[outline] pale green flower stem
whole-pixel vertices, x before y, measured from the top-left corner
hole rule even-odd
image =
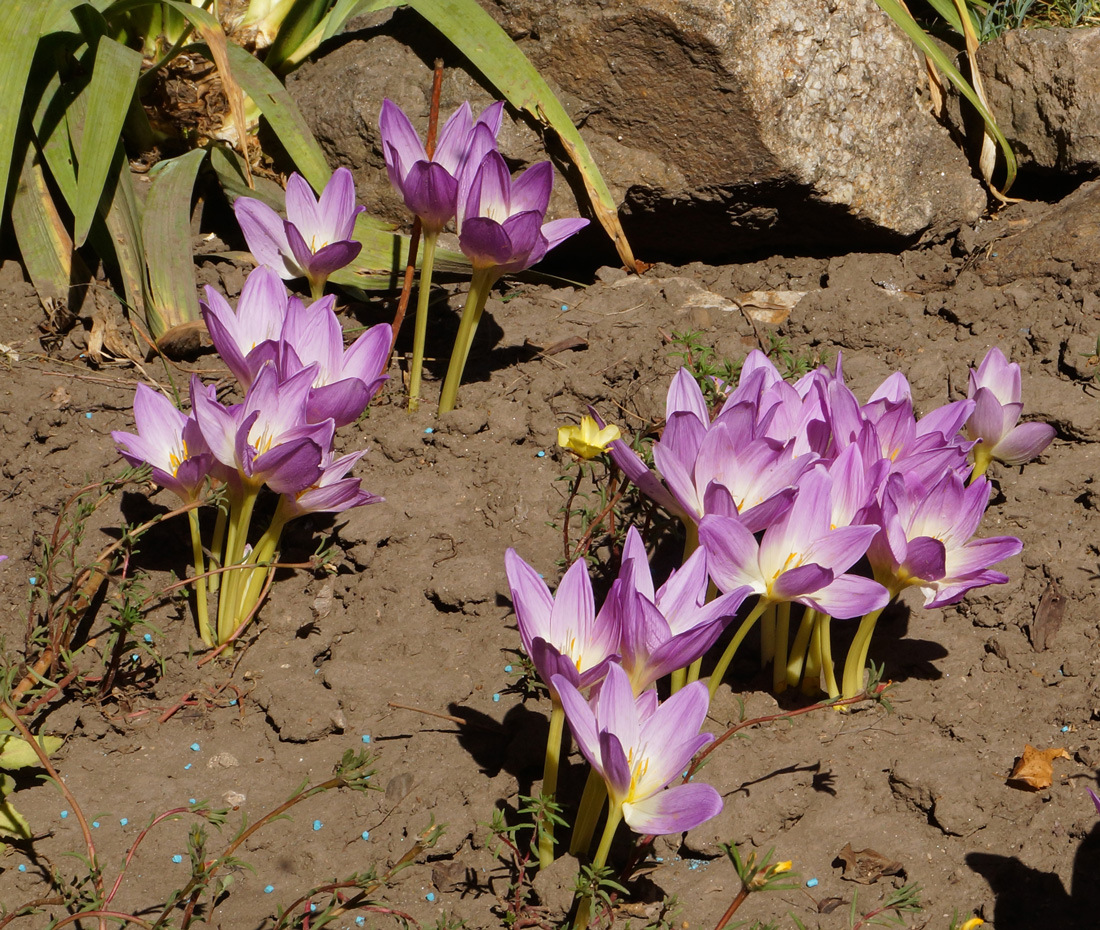
[[[688,683],[698,680],[702,659],[701,657],[692,663],[685,669],[678,669],[670,674],[670,686],[671,694],[675,694]],[[683,522],[685,529],[685,542],[681,565],[685,563],[699,546],[698,523],[684,517]],[[708,593],[708,602],[712,597]]]
[[[219,561],[223,550],[226,536],[229,502],[226,498],[219,503],[210,551],[210,569],[221,568]],[[222,575],[216,572],[210,576],[209,585],[211,594],[218,594]]]
[[[717,663],[710,677],[709,686],[710,699],[713,701],[714,696],[735,654],[748,632],[772,602],[762,596],[743,622]]]
[[[972,483],[978,478],[984,475],[993,460],[992,449],[985,443],[978,443],[972,450],[973,460],[973,467],[968,483]]]
[[[312,301],[316,301],[323,296],[325,287],[328,279],[326,278],[319,281],[309,280]]]
[[[855,697],[863,688],[863,680],[870,641],[878,619],[884,608],[880,608],[866,615],[862,618],[847,655],[844,666],[842,696],[846,698]]]
[[[760,646],[761,669],[765,666],[767,662],[775,658],[776,652],[775,644],[776,628],[776,617],[775,604],[771,603],[761,619]]]
[[[604,866],[616,831],[622,819],[622,805],[612,805],[609,809],[600,843],[592,863],[593,869],[598,870]],[[581,899],[574,924],[574,930],[587,930],[590,919],[591,898],[586,897]]]
[[[825,678],[826,691],[830,700],[839,697],[840,693],[836,680],[835,664],[833,660],[831,646],[831,619],[830,615],[820,614],[815,626],[814,639],[817,645],[816,651],[819,656],[819,667]]]
[[[244,551],[253,510],[259,493],[259,486],[254,487],[246,483],[240,496],[231,496],[229,518],[226,543],[225,566],[230,569],[220,591],[217,625],[217,640],[219,644],[226,642],[240,624],[239,611],[241,603],[242,571],[238,568],[244,561]]]
[[[589,850],[594,832],[607,795],[606,785],[601,775],[594,769],[590,769],[588,777],[577,811],[569,853],[578,858],[584,858]]]
[[[774,606],[776,611],[774,624],[775,634],[773,665],[773,693],[778,694],[786,690],[787,684],[787,673],[790,615],[790,601],[783,601]]]
[[[275,557],[283,529],[289,518],[283,512],[283,508],[278,506],[270,525],[257,543],[247,561],[253,563],[256,567],[243,573],[245,577],[244,591],[237,613],[240,622],[247,617],[255,605],[272,568],[269,564]]]
[[[410,372],[408,409],[410,413],[418,410],[422,372],[425,350],[429,302],[438,232],[424,231],[423,248],[418,287],[418,298],[414,330],[413,355]]]
[[[202,546],[198,510],[192,510],[188,513],[192,544],[192,554],[195,576],[195,592],[198,624],[200,636],[204,644],[208,647],[213,647],[213,634],[209,622],[207,598],[208,596],[205,563]]]
[[[787,662],[786,673],[787,684],[792,687],[797,686],[802,678],[804,671],[808,676],[810,672],[806,665],[808,651],[811,647],[813,633],[816,626],[816,611],[806,606],[801,619],[800,625],[790,649],[790,655]]]
[[[546,749],[542,787],[543,796],[552,800],[556,794],[565,715],[564,708],[559,698],[556,694],[552,696],[552,705]],[[540,827],[539,844],[539,861],[540,869],[546,869],[554,861],[554,822],[548,818]]]
[[[490,291],[498,276],[495,267],[474,269],[470,286],[441,394],[438,413],[442,415],[454,409],[458,391],[477,327],[483,312]]]

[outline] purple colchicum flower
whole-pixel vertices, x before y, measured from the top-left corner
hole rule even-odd
[[[636,527],[627,531],[619,577],[621,585],[617,593],[621,600],[622,632],[620,644],[621,662],[635,693],[639,694],[665,675],[689,665],[704,654],[716,641],[751,591],[745,586],[707,603],[708,580],[705,550],[697,549],[678,571],[674,571],[663,586],[655,592],[644,544]]]
[[[318,200],[305,180],[295,172],[288,179],[286,191],[286,221],[264,203],[253,198],[239,197],[234,205],[234,210],[249,248],[259,263],[271,267],[284,281],[306,276],[315,297],[319,296],[330,274],[352,262],[361,250],[361,244],[352,240],[356,216],[366,208],[356,205],[354,185],[351,172],[342,166],[334,172]]]
[[[1009,363],[999,348],[992,347],[977,369],[970,369],[968,396],[974,403],[974,409],[965,426],[967,436],[978,443],[972,450],[975,476],[983,474],[994,458],[1008,465],[1023,464],[1039,455],[1054,438],[1055,430],[1050,424],[1034,422],[1019,424],[1019,419],[1023,409],[1020,365]]]
[[[587,218],[567,218],[544,223],[553,181],[553,170],[550,162],[541,162],[531,166],[514,182],[502,156],[494,150],[484,156],[472,178],[467,196],[458,206],[459,247],[476,269],[491,269],[495,278],[526,269],[541,260],[548,251],[587,225]]]
[[[700,682],[691,683],[659,706],[656,691],[650,689],[635,699],[626,671],[612,663],[597,696],[589,705],[569,678],[556,674],[551,684],[559,693],[566,715],[581,752],[606,783],[609,800],[609,824],[617,824],[620,817],[637,833],[660,835],[690,830],[722,811],[722,798],[712,786],[695,782],[667,787],[683,773],[695,753],[714,739],[712,734],[698,732],[706,717],[709,701],[706,686]]]
[[[133,466],[151,465],[153,481],[171,491],[186,503],[196,500],[214,464],[213,457],[195,419],[184,414],[165,396],[143,384],[138,384],[134,402],[134,416],[138,433],[113,431],[112,436],[122,456]],[[197,392],[209,400],[209,394],[199,383],[192,382],[192,404]]]
[[[1014,537],[973,538],[988,503],[991,488],[986,478],[980,476],[967,487],[956,473],[948,473],[929,488],[914,474],[891,475],[886,484],[877,518],[883,528],[871,545],[867,554],[876,578],[895,595],[906,587],[919,586],[924,597],[924,606],[931,608],[947,606],[960,600],[970,588],[1008,582],[1008,576],[989,568],[995,563],[1020,553],[1022,542]]]
[[[307,400],[317,368],[313,365],[280,382],[274,364],[263,365],[245,396],[243,403],[227,408],[202,392],[193,398],[195,419],[215,458],[230,469],[230,480],[255,489],[265,483],[278,494],[295,495],[318,482],[322,474],[321,461],[331,445],[335,427],[331,419],[313,425],[306,420]]]
[[[321,463],[321,475],[316,483],[292,495],[283,495],[279,504],[280,516],[288,520],[311,513],[339,513],[355,507],[382,502],[384,498],[361,489],[361,479],[348,477],[348,473],[367,450],[360,450],[331,461]]]
[[[440,132],[434,154],[429,157],[423,144],[405,113],[389,99],[384,99],[379,118],[380,136],[389,180],[412,213],[419,217],[426,235],[437,235],[456,214],[461,190],[469,187],[467,167],[475,168],[487,152],[495,149],[503,114],[503,102],[492,103],[474,121],[469,103],[465,102],[451,115]]]
[[[288,378],[304,368],[315,365],[316,372],[307,401],[307,421],[313,423],[332,418],[337,428],[355,422],[388,377],[382,373],[389,359],[392,331],[388,324],[377,324],[361,334],[351,346],[344,350],[342,328],[333,310],[331,296],[322,299],[307,308],[300,301],[290,300],[279,340],[277,365],[281,378]]]
[[[871,525],[832,526],[832,488],[835,477],[818,468],[804,474],[791,509],[765,530],[760,542],[738,518],[716,515],[705,515],[699,525],[700,543],[707,550],[710,575],[721,591],[731,591],[744,586],[772,603],[797,602],[837,619],[852,618],[883,607],[890,598],[884,586],[872,580],[844,572],[862,557],[878,529]]]
[[[587,688],[603,678],[609,665],[618,658],[616,651],[620,638],[621,622],[617,612],[616,598],[609,596],[597,617],[593,593],[585,561],[579,559],[566,572],[553,596],[540,576],[510,547],[505,554],[506,570],[518,626],[525,651],[532,660],[541,679],[554,691],[552,680],[555,676],[562,677],[578,688]]]
[[[290,304],[303,306],[298,298],[289,296],[282,280],[273,268],[262,264],[249,273],[242,288],[235,311],[219,291],[206,286],[206,301],[200,301],[201,311],[215,349],[245,390],[251,385],[263,363],[274,359],[276,344],[280,337]]]

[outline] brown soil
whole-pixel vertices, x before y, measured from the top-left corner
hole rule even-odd
[[[739,888],[719,840],[794,860],[803,888],[751,897],[736,917],[842,929],[854,895],[865,910],[906,881],[920,884],[924,909],[907,923],[942,930],[975,910],[999,929],[1095,927],[1100,909],[1100,826],[1087,792],[1100,759],[1095,471],[1100,427],[1090,348],[1100,327],[1092,279],[1045,273],[991,287],[978,276],[1000,239],[1039,221],[1045,208],[1019,206],[951,243],[899,255],[855,254],[829,260],[779,257],[746,265],[657,267],[638,280],[608,270],[586,291],[523,285],[489,304],[458,411],[439,423],[430,405],[409,417],[395,378],[359,425],[341,431],[343,448],[374,447],[357,471],[387,502],[341,516],[292,524],[283,558],[301,562],[331,536],[335,574],[284,571],[242,649],[229,661],[198,666],[191,609],[180,600],[152,610],[152,644],[137,642],[105,701],[74,693],[34,720],[44,731],[68,737],[54,761],[89,817],[109,882],[138,833],[157,813],[203,800],[240,807],[210,843],[211,855],[233,836],[243,814],[253,821],[371,737],[379,792],[319,795],[248,841],[212,923],[225,928],[268,927],[276,911],[318,884],[400,860],[432,819],[447,826],[443,838],[376,898],[430,927],[445,913],[475,928],[500,927],[510,874],[485,838],[494,808],[514,816],[518,796],[538,789],[549,704],[518,690],[519,644],[502,563],[509,545],[554,581],[562,554],[561,510],[574,463],[555,448],[555,428],[593,405],[631,431],[660,419],[669,378],[679,363],[665,338],[693,328],[724,357],[741,357],[759,338],[745,315],[713,298],[771,289],[808,292],[781,326],[754,323],[766,347],[777,332],[793,354],[843,360],[848,381],[862,398],[896,368],[908,373],[920,412],[965,394],[967,371],[994,344],[1023,366],[1026,412],[1056,424],[1059,437],[1037,463],[994,471],[998,490],[981,532],[1021,536],[1024,553],[1004,566],[1011,582],[975,592],[956,608],[925,611],[914,599],[884,615],[871,650],[893,681],[893,714],[878,706],[847,714],[825,710],[754,730],[717,751],[703,774],[726,798],[722,815],[683,838],[659,840],[652,869],[632,887],[643,901],[622,909],[640,927],[647,902],[674,894],[681,908],[671,926],[712,928]],[[27,626],[27,593],[62,504],[76,488],[122,470],[109,431],[132,428],[130,408],[138,380],[184,383],[184,372],[162,365],[92,369],[71,339],[42,354],[37,300],[11,262],[0,271],[2,339],[20,358],[5,357],[0,394],[2,468],[0,622],[9,662],[18,660]],[[12,848],[0,865],[0,899],[8,909],[45,894],[44,873],[80,874],[81,832],[57,789],[21,772],[15,802],[38,836]],[[188,879],[188,816],[158,826],[139,849],[113,906],[145,914]],[[143,538],[127,567],[155,591],[186,571],[189,538],[179,519]],[[168,493],[129,488],[90,517],[81,553],[86,561],[116,537],[120,527],[174,506]],[[747,648],[712,708],[710,727],[721,732],[745,704],[750,716],[776,710]],[[1028,793],[1005,784],[1015,759],[1027,745],[1067,748],[1050,788]],[[844,880],[838,855],[847,843],[902,863],[904,874],[863,885]],[[538,882],[548,910],[566,899],[559,868]],[[563,777],[567,805],[579,794],[584,769],[575,752]],[[112,611],[110,592],[87,632],[104,644]],[[104,664],[92,648],[76,662],[84,676],[101,675]],[[388,318],[390,306],[355,308],[360,324]],[[444,360],[455,316],[432,347]],[[40,916],[16,920],[12,926],[45,926]],[[566,352],[539,351],[573,339]],[[370,912],[365,925],[392,925]],[[355,928],[351,914],[333,926]]]

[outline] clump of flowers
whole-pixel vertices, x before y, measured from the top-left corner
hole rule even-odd
[[[354,256],[359,244],[346,242],[357,212],[349,174],[342,168],[317,202],[296,175],[288,186],[288,223],[257,201],[238,203],[238,214],[256,256],[277,264],[259,266],[247,277],[235,309],[210,286],[200,307],[215,348],[239,382],[242,401],[227,405],[219,401],[215,390],[193,375],[190,385],[190,413],[184,414],[168,397],[140,384],[133,404],[138,433],[112,433],[122,455],[133,465],[150,464],[153,480],[189,505],[199,633],[206,646],[229,643],[255,613],[286,522],[312,512],[338,512],[382,500],[349,474],[363,452],[337,457],[333,446],[336,428],[356,421],[381,387],[390,347],[390,328],[385,324],[369,328],[346,350],[332,295],[307,305],[288,293],[281,279],[305,274],[318,295],[328,274]],[[253,514],[264,487],[279,497],[269,524],[253,546],[249,542]],[[221,501],[212,541],[203,547],[197,505],[213,500],[216,492]],[[208,589],[219,594],[216,620],[209,617]]]
[[[660,476],[653,474],[623,439],[609,442],[608,449],[617,466],[645,492],[682,519],[688,530],[688,553],[700,544],[707,552],[710,576],[721,592],[748,588],[757,598],[710,678],[712,695],[749,628],[760,621],[762,662],[772,661],[774,690],[801,683],[813,691],[821,678],[829,695],[851,697],[861,690],[871,636],[882,609],[908,587],[919,587],[927,608],[956,604],[971,588],[1008,580],[991,566],[1020,552],[1021,543],[1013,537],[979,538],[975,535],[992,492],[984,472],[994,457],[1015,465],[1039,455],[1054,434],[1048,424],[1018,423],[1021,411],[1019,369],[994,348],[971,377],[970,398],[941,406],[919,419],[914,413],[908,381],[899,372],[891,376],[862,404],[845,384],[839,359],[834,371],[821,366],[789,385],[762,352],[748,355],[736,385],[722,385],[717,410],[710,411],[699,386],[686,368],[677,373],[668,392],[665,429],[652,454]],[[842,688],[838,687],[831,652],[831,620],[861,619],[846,661]],[[800,625],[792,637],[791,605],[802,605]],[[873,578],[851,570],[866,558]]]
[[[378,118],[389,179],[424,228],[425,249],[419,288],[410,389],[410,410],[417,407],[427,321],[427,308],[436,239],[453,217],[462,252],[471,260],[473,274],[440,399],[439,414],[454,408],[465,364],[491,287],[504,275],[521,271],[537,263],[553,248],[588,224],[586,219],[575,218],[544,222],[554,177],[550,162],[537,163],[514,180],[496,146],[503,104],[492,104],[474,122],[467,102],[447,120],[433,153],[425,148],[404,112],[387,99]]]

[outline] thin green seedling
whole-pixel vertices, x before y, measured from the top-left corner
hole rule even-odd
[[[919,913],[922,909],[919,884],[911,883],[889,893],[879,906],[861,913],[858,906],[858,894],[854,893],[849,913],[849,930],[862,930],[867,927],[876,926],[906,926],[904,914]]]
[[[723,930],[750,894],[758,892],[793,890],[799,888],[797,873],[791,872],[791,861],[771,863],[774,848],[770,849],[758,860],[755,853],[751,851],[744,859],[734,844],[719,843],[733,865],[741,885],[739,891],[716,925],[715,930]]]

